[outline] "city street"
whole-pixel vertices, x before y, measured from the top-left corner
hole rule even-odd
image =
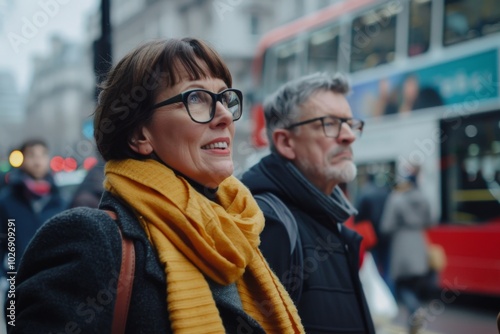
[[[465,296],[458,296],[456,302],[445,304],[438,299],[434,299],[428,302],[426,310],[426,315],[422,334],[494,334],[498,333],[496,327],[496,319],[497,315],[500,310],[500,298],[494,299],[490,299]],[[398,316],[392,324],[385,326],[377,331],[378,334],[400,334],[407,333],[405,322],[406,312],[400,308],[400,312]]]
[[[500,309],[500,298],[480,298],[468,296],[458,296],[456,302],[447,304],[440,302],[438,298],[429,301],[426,314],[426,320],[421,334],[497,334],[496,325],[496,317]],[[391,323],[377,328],[377,334],[404,334],[408,333],[405,324],[406,313],[401,307],[398,317]],[[6,333],[3,312],[0,315],[0,334]],[[0,298],[0,302],[3,306],[3,289]]]

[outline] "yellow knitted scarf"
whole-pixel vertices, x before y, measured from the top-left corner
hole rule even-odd
[[[224,327],[204,274],[219,284],[227,285],[235,282],[245,311],[257,321],[267,333],[304,333],[296,308],[285,290],[264,259],[258,248],[260,242],[259,235],[263,228],[264,218],[248,189],[232,176],[220,183],[217,193],[218,203],[211,201],[197,191],[183,178],[177,175],[169,168],[153,160],[123,160],[107,162],[105,170],[106,178],[104,184],[106,189],[126,202],[134,209],[151,242],[158,252],[161,263],[165,266],[168,310],[174,333],[224,333]]]

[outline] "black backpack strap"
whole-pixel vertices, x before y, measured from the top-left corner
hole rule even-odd
[[[254,196],[257,202],[264,203],[268,205],[285,228],[287,232],[290,244],[290,259],[289,274],[287,274],[287,278],[283,283],[290,295],[293,301],[297,304],[301,297],[303,278],[303,252],[297,223],[295,218],[287,206],[275,195],[271,193],[261,193]]]

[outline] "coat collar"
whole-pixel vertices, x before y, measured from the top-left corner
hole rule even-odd
[[[357,211],[347,199],[344,195],[341,189],[337,186],[332,193],[328,196],[324,194],[304,177],[302,173],[289,161],[276,154],[272,154],[262,159],[253,172],[258,173],[263,175],[266,183],[275,185],[275,190],[270,192],[277,193],[279,197],[294,205],[295,207],[300,208],[321,220],[326,216],[329,221],[340,222],[344,222],[352,215],[357,214]],[[263,191],[259,191],[250,186],[251,191],[256,194]]]

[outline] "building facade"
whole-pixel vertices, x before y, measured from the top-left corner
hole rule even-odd
[[[24,113],[23,99],[17,88],[16,81],[11,72],[6,70],[0,72],[0,162],[7,159],[9,152],[17,145],[16,140],[12,134],[17,133],[21,128],[25,118]]]
[[[92,143],[87,140],[83,133],[83,125],[90,120],[95,105],[94,98],[94,89],[95,83],[89,51],[80,45],[70,43],[58,37],[52,37],[50,52],[47,56],[38,56],[34,60],[34,70],[30,88],[28,90],[26,105],[25,131],[21,134],[24,138],[40,137],[46,139],[52,154],[67,157],[72,157],[80,161],[93,152]]]

